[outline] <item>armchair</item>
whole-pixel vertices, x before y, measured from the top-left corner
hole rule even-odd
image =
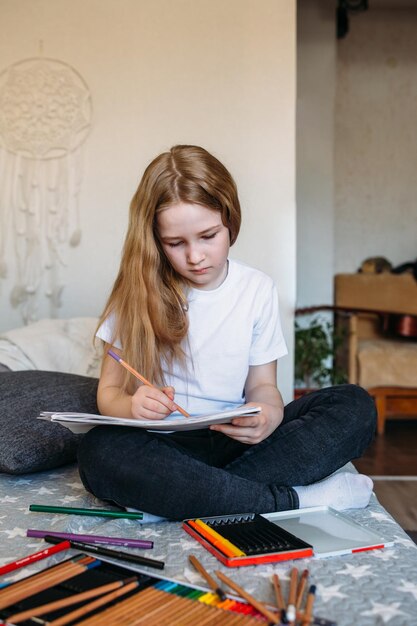
[[[384,434],[386,419],[395,417],[408,418],[417,418],[417,331],[417,282],[411,274],[396,275],[391,273],[371,274],[339,274],[335,276],[334,293],[336,325],[347,325],[346,360],[349,378],[349,382],[358,384],[367,389],[375,399],[378,413],[378,434]],[[406,326],[397,324],[401,316],[405,316]]]

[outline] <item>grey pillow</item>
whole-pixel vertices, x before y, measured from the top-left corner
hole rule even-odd
[[[96,398],[98,379],[66,373],[32,370],[0,372],[0,472],[15,474],[31,473],[55,468],[75,461],[77,448],[82,436],[73,434],[70,430],[58,424],[36,419],[41,411],[69,411],[98,413]]]

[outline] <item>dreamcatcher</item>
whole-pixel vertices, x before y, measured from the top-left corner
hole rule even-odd
[[[46,295],[50,303],[49,316],[55,317],[60,306],[63,287],[61,268],[65,265],[63,251],[66,245],[77,246],[81,239],[79,208],[79,197],[82,180],[82,146],[91,127],[92,105],[89,89],[83,79],[72,67],[60,61],[41,57],[23,60],[10,66],[0,74],[0,278],[11,276],[13,284],[10,295],[11,305],[20,309],[25,324],[37,319],[40,294]]]

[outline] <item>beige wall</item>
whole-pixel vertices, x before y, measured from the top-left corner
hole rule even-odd
[[[266,271],[276,280],[280,291],[284,329],[292,354],[293,312],[295,292],[295,2],[291,0],[102,0],[0,0],[0,71],[15,62],[39,55],[39,41],[43,42],[43,55],[68,63],[80,73],[91,90],[94,109],[93,128],[85,144],[83,181],[80,198],[82,241],[80,247],[67,250],[61,317],[99,314],[115,275],[125,230],[128,205],[144,167],[156,154],[176,143],[195,143],[203,145],[221,159],[234,174],[240,190],[244,216],[243,228],[233,255]],[[0,287],[1,331],[21,324],[19,313],[9,305],[10,279]],[[279,376],[286,401],[292,396],[292,356],[283,359]],[[45,302],[38,311],[41,318],[49,313]]]
[[[336,82],[336,43],[334,18],[335,14],[334,0],[299,0],[297,16],[298,43],[297,50],[297,184],[296,188],[297,206],[297,306],[305,307],[332,302],[334,202],[334,156],[333,152],[334,138],[334,109]]]
[[[417,2],[414,8],[400,10],[392,3],[392,10],[371,10],[351,20],[351,33],[338,45],[338,75],[336,99],[335,140],[335,272],[355,272],[366,257],[383,256],[396,265],[415,260],[417,256],[417,47]]]

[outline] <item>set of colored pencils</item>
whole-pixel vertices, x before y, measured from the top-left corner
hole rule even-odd
[[[257,626],[261,614],[269,625],[286,623],[292,626],[309,626],[313,619],[312,613],[315,589],[313,584],[306,595],[308,571],[304,570],[299,578],[297,567],[291,570],[288,600],[284,600],[278,575],[274,574],[273,579],[278,611],[272,609],[259,601],[219,570],[215,572],[218,582],[209,574],[195,556],[190,556],[190,561],[212,588],[215,594],[183,586],[172,581],[144,579],[141,575],[112,580],[91,588],[81,589],[76,593],[57,600],[45,601],[45,593],[41,597],[43,601],[36,603],[36,595],[79,575],[92,567],[106,565],[91,557],[81,554],[69,560],[15,583],[0,591],[0,609],[8,608],[7,623],[18,624],[32,619],[38,623],[50,626],[64,626],[74,623],[90,626],[101,626],[105,624],[129,625],[144,624],[169,624],[173,626],[192,626],[196,624],[234,626]],[[224,592],[223,583],[244,600],[244,604],[233,599]],[[12,608],[30,597],[31,607],[25,610]],[[300,609],[305,602],[304,610]]]
[[[59,610],[96,598],[98,598],[74,610],[55,620],[48,622],[48,625],[63,626],[71,622],[88,614],[126,594],[138,587],[137,577],[131,577],[123,580],[117,581],[99,586],[73,595],[63,599],[49,602],[11,615],[7,618],[8,623],[18,624],[26,620],[38,617]]]
[[[194,626],[199,623],[208,626],[217,626],[221,624],[225,626],[259,626],[259,619],[250,615],[240,614],[218,608],[193,597],[193,595],[183,596],[169,590],[169,586],[165,581],[149,587],[113,606],[82,621],[82,626],[124,625],[157,625],[169,624],[169,626]],[[180,593],[185,593],[185,587]]]
[[[45,602],[45,595],[42,603],[36,605],[35,598],[30,598],[32,606],[28,609],[16,611],[6,618],[6,623],[17,624],[30,620],[49,626],[64,626],[75,623],[90,626],[114,625],[165,624],[172,626],[194,626],[201,623],[209,626],[259,626],[259,615],[250,606],[227,598],[225,594],[222,602],[212,594],[168,581],[145,581],[145,587],[138,576],[115,581],[82,591],[60,599]],[[41,591],[45,591],[51,586],[61,583],[64,579],[63,572],[56,566],[44,572],[14,584],[10,590],[6,605],[10,607],[24,599]],[[73,571],[73,567],[67,564],[66,571]],[[70,608],[69,612],[63,613],[63,609]],[[256,605],[256,601],[252,599],[251,605]],[[23,588],[25,593],[16,593]],[[55,616],[56,610],[62,613]]]
[[[305,602],[304,610],[301,610],[306,590],[309,573],[306,568],[299,577],[298,568],[293,567],[290,576],[290,582],[287,602],[284,601],[279,576],[275,573],[272,578],[277,605],[282,621],[292,626],[308,626],[311,622],[313,618],[313,608],[316,588],[315,585],[310,585]]]
[[[37,574],[30,576],[0,590],[0,609],[3,609],[34,595],[72,578],[94,567],[98,566],[101,562],[90,556],[80,554],[71,559],[47,569]]]
[[[310,584],[305,603],[305,607],[303,611],[301,609],[305,594],[309,572],[306,568],[300,576],[297,568],[293,567],[291,571],[288,598],[286,604],[284,600],[278,575],[273,574],[273,582],[276,598],[278,613],[273,613],[266,605],[259,601],[228,577],[220,571],[215,572],[218,579],[228,586],[241,597],[259,613],[267,619],[269,624],[279,624],[283,623],[292,626],[309,626],[313,619],[313,607],[316,587]],[[224,591],[207,571],[194,555],[190,555],[189,559],[195,568],[203,577],[212,589],[213,589],[222,603],[225,599],[226,595]]]

